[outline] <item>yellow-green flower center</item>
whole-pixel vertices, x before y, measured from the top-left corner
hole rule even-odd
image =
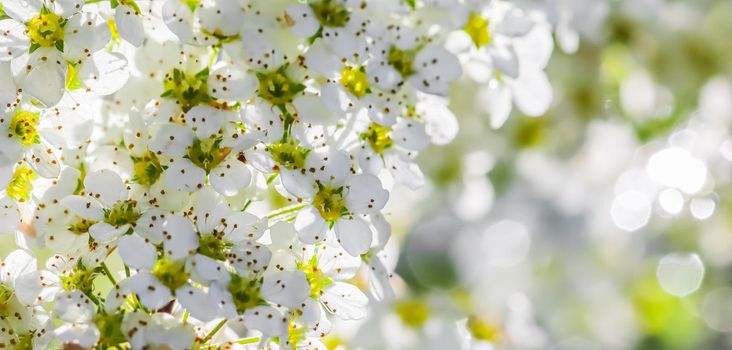
[[[188,272],[185,271],[184,261],[173,260],[165,258],[162,258],[157,261],[152,271],[152,275],[157,278],[159,282],[173,291],[185,285],[188,281],[190,276]]]
[[[412,299],[414,300],[407,300],[401,301],[395,304],[394,309],[396,313],[400,318],[404,324],[414,328],[419,328],[430,318],[431,311],[428,305],[423,300]]]
[[[93,284],[97,274],[92,270],[87,269],[82,266],[74,269],[70,275],[66,276],[61,276],[62,288],[65,290],[73,290],[77,289],[89,295],[93,290],[94,286]]]
[[[92,321],[96,326],[100,334],[98,347],[103,348],[108,348],[112,347],[117,348],[122,348],[116,346],[128,341],[122,329],[122,323],[125,314],[121,312],[117,313],[98,313],[94,316]]]
[[[345,200],[342,193],[343,187],[334,188],[327,186],[321,186],[320,190],[313,199],[313,206],[318,210],[322,217],[331,224],[344,215],[348,213]]]
[[[222,147],[221,145],[222,139],[217,137],[200,140],[196,138],[191,146],[189,146],[187,156],[194,164],[208,173],[219,165],[230,154],[232,149],[229,147]]]
[[[298,93],[302,92],[306,88],[303,84],[296,82],[287,75],[287,63],[274,71],[266,73],[258,73],[256,74],[259,81],[258,96],[268,101],[273,105],[283,105],[292,101]]]
[[[304,168],[306,158],[308,153],[308,149],[301,147],[297,144],[292,142],[280,142],[269,145],[267,149],[273,158],[274,161],[290,170]]]
[[[490,43],[491,37],[489,31],[489,21],[477,13],[474,12],[470,14],[468,21],[464,27],[464,31],[469,35],[476,47],[481,47]]]
[[[3,284],[0,284],[0,317],[4,318],[10,316],[12,309],[12,298],[14,294],[13,290]]]
[[[367,141],[373,150],[378,154],[383,154],[384,150],[389,148],[393,145],[393,141],[390,136],[391,128],[372,122],[369,127],[367,131],[361,134],[362,139]]]
[[[226,289],[231,293],[232,299],[236,307],[238,313],[242,313],[247,310],[260,305],[263,301],[260,295],[260,290],[262,279],[247,279],[237,274],[231,274],[231,279]]]
[[[341,77],[339,81],[345,88],[349,92],[355,96],[360,98],[370,92],[368,78],[368,76],[365,71],[364,67],[357,67],[345,66],[341,72]]]
[[[164,170],[161,165],[157,156],[154,152],[149,151],[140,157],[136,157],[132,156],[131,158],[134,164],[133,168],[134,172],[134,176],[132,177],[132,181],[144,185],[150,186],[157,182]]]
[[[79,235],[83,234],[88,233],[90,227],[96,223],[96,222],[83,218],[79,217],[75,217],[70,225],[69,224],[68,230],[73,233]]]
[[[500,339],[501,332],[497,325],[482,319],[475,316],[469,316],[467,323],[467,328],[474,338],[485,341],[494,342]]]
[[[64,39],[64,26],[66,22],[63,18],[44,8],[38,16],[31,19],[26,23],[28,30],[28,35],[32,43],[42,47],[51,47],[55,46]]]
[[[233,245],[232,243],[225,240],[219,235],[215,234],[208,234],[200,237],[199,244],[198,253],[202,255],[207,256],[213,259],[221,261],[225,260],[227,252]]]
[[[208,80],[209,70],[206,68],[194,74],[189,74],[181,70],[176,68],[172,72],[165,75],[164,82],[164,86],[165,92],[160,96],[175,99],[183,110],[187,111],[196,105],[205,104],[213,100],[208,94]]]
[[[105,210],[105,222],[113,226],[118,227],[128,224],[135,224],[137,220],[141,215],[137,208],[137,202],[134,200],[125,200],[123,201],[119,201],[114,204],[112,208]]]
[[[343,4],[341,1],[326,0],[322,0],[311,3],[310,6],[317,19],[323,26],[332,27],[342,27],[346,25],[349,19],[349,11]]]
[[[19,202],[23,202],[29,199],[31,192],[33,189],[32,181],[36,176],[35,172],[27,165],[18,166],[15,170],[11,180],[6,188],[6,194],[11,198]]]
[[[402,78],[407,78],[415,73],[414,66],[413,68],[415,58],[417,53],[419,49],[406,50],[402,50],[397,47],[392,45],[389,50],[387,57],[387,62],[397,71],[401,74]]]
[[[325,275],[319,267],[318,264],[317,257],[313,256],[308,262],[298,263],[298,268],[305,274],[311,289],[311,296],[314,298],[318,298],[323,289],[329,285],[333,283],[332,279]]]
[[[10,134],[21,142],[25,146],[38,143],[40,142],[40,138],[37,129],[39,122],[39,113],[26,111],[17,111],[12,118],[9,127]]]

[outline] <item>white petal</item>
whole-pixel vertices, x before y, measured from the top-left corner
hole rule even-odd
[[[18,93],[18,89],[12,75],[11,68],[11,64],[8,62],[4,62],[0,60],[0,86],[3,86],[4,88],[0,90],[0,108],[7,108],[14,104]]]
[[[121,89],[126,83],[130,75],[127,64],[127,60],[124,55],[115,52],[97,51],[92,56],[90,60],[85,60],[78,69],[78,77],[82,82],[84,87],[88,88],[92,93],[102,96],[111,94]]]
[[[527,73],[512,83],[513,97],[517,107],[525,114],[531,116],[542,116],[549,108],[553,99],[553,92],[552,87],[545,73],[540,71]]]
[[[76,64],[84,59],[90,57],[94,53],[104,48],[111,39],[111,33],[107,22],[95,12],[82,12],[76,14],[69,18],[64,30],[64,56]]]
[[[413,150],[420,151],[426,148],[429,144],[430,140],[427,134],[426,135],[425,125],[417,121],[407,118],[401,118],[394,127],[392,133],[392,138],[394,143],[409,150]]]
[[[377,301],[386,300],[391,300],[395,295],[390,283],[390,274],[378,256],[373,256],[368,260],[369,282],[369,289],[374,297]]]
[[[249,186],[251,182],[251,172],[247,166],[234,157],[230,157],[219,166],[212,170],[211,174],[209,176],[209,180],[211,184],[217,192],[225,196],[233,196],[238,194],[243,189]]]
[[[170,155],[185,155],[189,146],[193,143],[194,134],[188,127],[181,125],[170,123],[166,123],[156,132],[149,144],[150,150]]]
[[[57,147],[71,148],[80,146],[84,143],[90,140],[93,127],[93,123],[91,119],[81,113],[78,109],[58,106],[46,111],[40,121],[39,132],[46,141]]]
[[[119,227],[115,227],[105,222],[100,222],[91,226],[88,231],[89,235],[96,240],[100,242],[111,242],[125,234],[130,228],[130,224],[126,224]]]
[[[338,280],[347,280],[354,277],[361,266],[361,258],[352,256],[346,252],[343,248],[338,245],[326,244],[317,247],[316,249],[318,268],[330,278]]]
[[[60,174],[60,163],[57,159],[51,148],[46,147],[42,144],[33,144],[31,147],[30,158],[31,158],[29,162],[38,175],[45,178],[54,179]]]
[[[65,90],[65,80],[67,68],[66,62],[55,48],[39,48],[31,54],[26,68],[27,74],[26,78],[23,84],[23,92],[28,94],[39,100],[48,107],[54,106],[61,98]]]
[[[22,249],[18,249],[13,251],[4,259],[1,267],[0,268],[0,280],[7,283],[8,281],[12,286],[12,281],[13,281],[20,276],[30,273],[37,270],[37,260],[30,252]]]
[[[266,246],[252,241],[248,241],[230,249],[227,258],[232,267],[233,267],[240,273],[259,273],[266,269],[271,261],[272,253]]]
[[[87,194],[97,199],[106,207],[112,207],[116,202],[127,199],[128,195],[128,190],[121,178],[115,171],[104,169],[87,174],[84,180],[84,186]]]
[[[280,180],[285,190],[292,195],[299,198],[312,198],[316,192],[315,184],[312,177],[300,170],[291,170],[286,168],[280,170]]]
[[[141,303],[146,307],[154,310],[158,310],[168,304],[172,298],[172,295],[170,290],[159,282],[156,278],[146,271],[141,271],[128,279],[127,285],[131,292],[136,293]]]
[[[177,190],[191,192],[196,191],[202,187],[206,178],[206,172],[188,159],[184,158],[177,158],[171,163],[166,171],[165,170],[164,177],[166,186]]]
[[[356,287],[348,283],[339,282],[336,282],[326,287],[323,294],[320,299],[323,304],[330,312],[339,317],[346,320],[360,319],[366,316],[368,308],[368,298]]]
[[[215,70],[208,76],[208,83],[209,93],[215,97],[224,99],[241,100],[247,100],[254,96],[254,93],[258,87],[259,83],[255,75],[237,67],[229,65]]]
[[[84,293],[79,290],[63,291],[56,299],[54,307],[54,315],[60,319],[67,322],[71,322],[86,323],[90,321],[95,312],[95,308],[94,305]]]
[[[137,221],[137,225],[135,231],[144,238],[148,240],[153,244],[158,244],[162,242],[164,238],[163,230],[164,230],[163,226],[165,222],[164,218],[168,215],[162,210],[156,209],[152,209],[144,212]]]
[[[115,11],[114,20],[120,36],[135,47],[140,47],[144,40],[144,31],[142,17],[141,15],[136,13],[135,9],[126,5],[119,5]]]
[[[217,315],[217,307],[214,305],[212,300],[207,293],[200,289],[189,285],[186,285],[176,290],[176,296],[181,305],[188,310],[191,316],[201,321],[205,322],[214,319]]]
[[[64,18],[67,18],[80,11],[85,2],[84,0],[54,0],[53,5],[53,12]]]
[[[226,217],[226,229],[224,230],[226,239],[236,242],[238,241],[253,240],[259,239],[267,228],[267,217],[259,218],[256,216],[247,212],[237,212]]]
[[[19,301],[26,305],[40,305],[44,303],[53,301],[58,293],[61,291],[61,281],[57,275],[48,271],[37,270],[25,274],[19,277],[15,281],[15,290]]]
[[[209,187],[205,187],[200,191],[196,193],[192,206],[193,215],[196,219],[195,222],[198,229],[199,233],[204,234],[210,233],[214,231],[214,229],[221,225],[225,218],[230,212],[228,207],[223,197],[219,194]]]
[[[478,96],[482,96],[481,103],[484,109],[487,110],[490,116],[490,123],[492,128],[497,129],[501,127],[509,117],[512,109],[512,99],[511,90],[504,84],[498,83],[500,84],[489,84],[481,89]]]
[[[300,271],[275,271],[277,272],[265,275],[261,291],[263,297],[268,301],[290,308],[294,308],[299,307],[302,302],[310,295],[310,287],[304,273]]]
[[[373,237],[372,232],[368,224],[362,219],[358,217],[342,217],[334,224],[334,229],[339,242],[347,253],[353,256],[359,256],[367,252],[370,248]]]
[[[104,217],[103,207],[96,199],[77,195],[70,195],[61,200],[61,205],[70,210],[74,214],[78,215],[80,217],[93,221],[102,221]]]
[[[260,331],[263,335],[264,338],[274,337],[286,334],[287,330],[287,318],[282,317],[282,314],[274,308],[267,306],[257,306],[247,310],[243,315],[245,327]]]
[[[318,211],[315,207],[309,206],[300,211],[295,218],[294,226],[298,233],[298,236],[301,242],[308,244],[313,244],[323,240],[327,232],[328,228],[327,222],[323,219]]]
[[[193,253],[198,247],[198,243],[199,239],[190,220],[184,217],[176,215],[169,215],[165,220],[163,227],[163,232],[165,236],[165,251],[166,255],[175,260],[186,257]]]
[[[12,19],[4,19],[0,21],[0,61],[8,61],[21,55],[28,52],[30,44],[29,40],[25,33],[26,26]]]
[[[16,203],[11,198],[3,195],[0,199],[0,233],[2,234],[13,233],[16,229],[20,223],[20,212],[18,207]]]
[[[368,174],[361,174],[350,177],[346,182],[348,190],[345,199],[349,210],[355,213],[378,213],[385,205],[389,197],[389,192],[383,188],[381,182],[376,176]]]
[[[39,0],[1,0],[0,4],[2,4],[3,10],[7,15],[16,20],[24,23],[36,16],[40,13],[44,4]]]
[[[418,103],[416,107],[417,113],[423,117],[425,122],[425,131],[433,144],[440,145],[444,145],[450,143],[457,136],[459,129],[459,125],[455,116],[445,103],[436,101],[428,103]]]
[[[118,251],[123,262],[131,268],[140,269],[152,269],[157,259],[157,253],[154,246],[138,235],[132,234],[123,237],[119,239],[118,247]]]
[[[311,151],[306,158],[305,167],[308,172],[312,174],[314,178],[318,180],[323,184],[331,184],[338,185],[343,183],[349,173],[351,165],[351,161],[346,153],[340,150],[333,148],[329,148],[321,150]]]
[[[228,283],[230,279],[230,275],[228,271],[224,266],[222,262],[213,259],[209,257],[198,254],[194,256],[195,270],[197,274],[197,279],[207,284],[214,282],[220,282],[224,284]]]
[[[189,42],[193,36],[192,28],[193,14],[188,6],[182,2],[177,0],[167,0],[162,9],[162,16],[165,23],[170,30],[183,42]]]
[[[298,3],[288,3],[285,7],[285,12],[287,17],[286,22],[291,32],[295,35],[301,38],[309,38],[316,34],[316,33],[320,27],[320,24],[312,10],[312,8],[306,4]]]
[[[387,152],[384,156],[386,167],[392,174],[392,175],[397,182],[403,184],[411,189],[416,189],[420,187],[424,184],[424,176],[420,168],[414,161],[403,156],[397,152]]]

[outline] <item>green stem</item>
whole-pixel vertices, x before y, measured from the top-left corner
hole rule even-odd
[[[293,212],[297,211],[307,206],[309,204],[299,204],[301,205],[297,205],[285,208],[278,211],[275,211],[267,215],[269,219],[287,214]]]
[[[101,266],[105,274],[108,278],[112,284],[114,286],[118,285],[117,284],[115,280],[107,266],[105,262],[103,262],[102,261]]]
[[[201,343],[204,344],[208,342],[226,323],[228,321],[227,319],[223,319],[223,320],[219,322],[213,330],[201,340]]]

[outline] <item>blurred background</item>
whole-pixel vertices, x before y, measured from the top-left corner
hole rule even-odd
[[[732,3],[728,0],[637,0],[615,1],[589,0],[558,0],[550,2],[556,45],[547,72],[554,91],[553,107],[542,117],[526,117],[515,109],[502,129],[492,130],[482,87],[467,78],[457,83],[451,107],[460,121],[460,131],[454,143],[425,151],[419,162],[431,181],[423,191],[396,190],[388,212],[395,231],[388,255],[396,269],[394,280],[398,297],[393,302],[374,307],[369,321],[342,323],[328,340],[329,347],[355,349],[556,349],[567,350],[622,349],[732,349],[732,204],[726,194],[732,190],[732,83],[730,76],[732,49]],[[522,1],[528,6],[543,7],[544,1]]]

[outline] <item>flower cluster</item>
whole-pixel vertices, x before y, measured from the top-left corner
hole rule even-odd
[[[19,248],[3,260],[0,276],[0,348],[151,348],[184,349],[263,347],[325,349],[321,339],[330,331],[332,316],[348,320],[366,317],[370,298],[379,301],[393,295],[383,249],[392,234],[384,209],[394,186],[418,187],[426,181],[415,159],[425,147],[449,143],[458,131],[456,118],[448,108],[452,85],[467,69],[497,102],[491,112],[496,128],[507,118],[513,101],[526,114],[541,114],[552,99],[543,69],[552,49],[551,27],[545,17],[503,1],[207,0],[0,0],[0,233],[15,233]],[[40,270],[31,251],[51,252]]]

